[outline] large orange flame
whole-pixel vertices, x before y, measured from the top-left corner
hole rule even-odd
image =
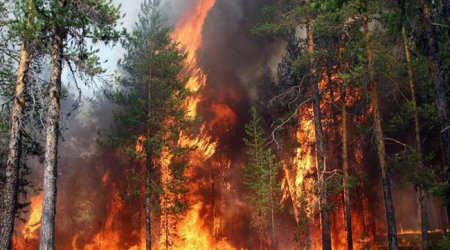
[[[199,103],[204,99],[202,92],[207,80],[207,75],[200,69],[197,59],[197,54],[202,44],[202,34],[205,21],[210,11],[215,4],[215,0],[204,0],[192,1],[187,2],[186,12],[172,34],[172,38],[179,43],[181,47],[185,49],[187,53],[185,68],[186,73],[191,75],[186,87],[195,94],[186,103],[189,114],[192,118],[196,116]],[[188,200],[192,205],[184,218],[178,225],[177,232],[179,239],[175,241],[172,249],[194,250],[199,249],[232,249],[234,248],[223,239],[219,240],[213,238],[213,233],[208,230],[200,214],[200,211],[204,205],[200,199],[191,195]],[[216,152],[217,142],[209,132],[207,123],[200,126],[199,135],[194,138],[183,137],[181,144],[197,147],[191,158],[191,164],[199,168]],[[234,113],[230,115],[232,111],[221,105],[215,105],[213,110],[224,111],[225,116],[233,118]],[[197,185],[194,183],[190,188],[191,191],[195,191]]]

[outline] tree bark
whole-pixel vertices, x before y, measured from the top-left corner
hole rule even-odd
[[[317,165],[319,188],[319,202],[322,233],[322,250],[332,250],[329,216],[327,209],[327,186],[325,176],[325,165],[324,144],[323,140],[322,115],[320,104],[319,86],[316,78],[317,74],[316,62],[314,58],[314,40],[313,31],[310,25],[310,20],[306,20],[307,44],[307,51],[310,58],[310,65],[311,82],[313,89],[313,103],[314,117],[315,131],[316,147]]]
[[[152,158],[152,148],[150,144],[151,132],[150,124],[147,129],[146,152],[146,180],[145,203],[145,218],[146,246],[146,250],[151,250],[152,246],[151,223],[151,198],[152,184],[151,186],[152,170],[153,165],[152,163],[153,159]],[[150,119],[151,113],[152,112],[151,99],[152,94],[151,89],[150,83],[149,82],[147,93],[148,104],[147,111],[147,119]]]
[[[417,165],[420,170],[424,169],[422,148],[421,139],[420,133],[421,133],[418,113],[417,108],[416,91],[416,87],[414,82],[414,78],[410,52],[409,45],[406,33],[406,28],[403,26],[401,30],[406,62],[408,74],[408,81],[411,94],[411,103],[413,108],[413,112],[415,132],[415,136],[417,159]],[[428,249],[428,227],[427,204],[427,195],[425,189],[422,185],[418,185],[419,201],[421,216],[422,243],[423,249]]]
[[[305,221],[305,232],[306,246],[306,250],[311,250],[311,243],[310,226],[310,219],[307,217]]]
[[[61,86],[62,65],[65,35],[65,31],[55,22],[52,28],[52,37],[51,60],[52,72],[49,90],[49,102],[47,122],[46,139],[43,184],[43,203],[40,240],[40,250],[53,250],[54,246],[55,236],[54,238],[55,228],[56,205],[57,193],[56,182],[57,178],[58,150],[59,127]],[[56,1],[59,7],[64,7],[67,1]]]
[[[346,95],[345,86],[342,86],[343,90],[342,99],[342,146],[343,180],[344,207],[344,215],[345,225],[347,244],[347,250],[353,250],[352,227],[351,208],[351,204],[349,186],[349,175],[348,152],[348,142],[347,119],[347,110],[346,99],[345,101]]]
[[[377,86],[375,78],[373,52],[370,43],[369,19],[366,14],[364,17],[363,29],[366,46],[367,61],[368,65],[367,65],[369,77],[369,93],[373,107],[374,119],[374,128],[377,150],[377,154],[381,171],[381,175],[385,209],[387,224],[389,250],[398,250],[398,245],[397,232],[396,227],[395,212],[392,199],[390,178],[387,171],[387,165],[385,157],[385,148],[383,131],[382,126],[382,119],[379,104]]]
[[[10,129],[7,162],[5,173],[5,183],[3,191],[3,199],[1,227],[0,249],[11,249],[11,240],[14,229],[14,223],[16,210],[18,187],[18,177],[20,166],[22,132],[21,134],[23,116],[25,107],[25,96],[28,87],[27,74],[30,64],[30,51],[28,43],[24,38],[21,46],[17,77],[15,85],[15,94],[11,111],[10,124]]]
[[[273,173],[272,163],[270,161],[269,164],[269,180],[271,199],[271,204],[270,202],[271,210],[271,245],[270,243],[271,249],[275,249],[275,210],[275,206],[274,204],[275,196],[273,188],[273,181],[274,181],[272,177]]]
[[[146,181],[145,202],[145,225],[146,231],[145,229],[146,235],[146,250],[151,250],[152,246],[151,225],[151,185],[152,163],[152,156],[151,151],[148,140],[146,141],[148,149],[147,148],[146,170]],[[148,135],[148,139],[150,138]]]
[[[422,8],[422,15],[424,28],[427,41],[428,57],[428,61],[435,92],[435,100],[441,124],[441,138],[445,152],[445,157],[448,170],[448,177],[450,181],[450,114],[448,104],[448,84],[445,78],[445,72],[441,61],[439,60],[438,55],[439,50],[437,33],[432,23],[432,12],[430,4],[428,0],[421,0]]]

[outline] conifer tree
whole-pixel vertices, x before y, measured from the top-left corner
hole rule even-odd
[[[450,181],[450,118],[449,97],[448,93],[449,89],[448,79],[448,75],[445,71],[445,68],[439,55],[440,51],[438,33],[433,22],[434,16],[433,9],[429,0],[420,0],[422,11],[423,24],[426,41],[426,45],[428,58],[429,68],[431,75],[431,80],[434,86],[436,107],[439,115],[441,126],[441,138],[444,149],[446,163],[448,170],[448,178]],[[446,1],[446,5],[448,5],[448,1]]]
[[[124,58],[119,64],[121,75],[118,80],[119,86],[117,90],[106,94],[112,101],[123,107],[123,111],[117,110],[114,114],[116,125],[115,134],[111,136],[109,141],[115,149],[128,155],[133,159],[144,163],[145,167],[145,214],[146,248],[150,249],[156,245],[152,231],[158,226],[152,226],[153,216],[163,215],[163,246],[167,249],[171,247],[176,219],[185,209],[187,205],[184,196],[186,192],[185,183],[186,179],[184,174],[187,164],[185,157],[190,148],[179,144],[181,130],[187,135],[193,119],[188,118],[184,102],[189,95],[189,91],[185,87],[185,76],[181,76],[185,54],[170,37],[171,28],[163,16],[159,0],[146,0],[141,6],[141,13],[138,21],[135,25],[131,38],[124,44],[127,52]],[[144,146],[143,151],[136,151],[134,146],[138,141],[142,141]],[[169,177],[162,179],[162,170],[168,172]],[[167,155],[170,159],[169,166],[165,165]]]
[[[45,16],[45,24],[49,29],[50,44],[51,72],[48,97],[48,106],[45,139],[45,152],[43,186],[43,204],[40,237],[40,250],[54,250],[55,238],[56,190],[59,128],[59,122],[61,107],[60,103],[61,97],[63,67],[65,62],[73,74],[79,73],[78,76],[86,76],[90,79],[102,73],[98,56],[96,56],[97,50],[88,47],[88,43],[102,42],[107,43],[117,41],[121,33],[117,30],[118,20],[121,16],[118,8],[109,0],[97,0],[93,1],[83,0],[79,1],[57,0],[49,0],[40,6],[39,12]]]
[[[247,136],[244,140],[247,147],[247,154],[249,162],[245,170],[245,178],[244,182],[249,190],[247,197],[252,209],[252,225],[259,231],[260,237],[260,249],[264,249],[265,235],[268,230],[270,237],[270,248],[274,249],[276,240],[275,237],[275,214],[279,207],[280,192],[278,178],[281,165],[276,159],[276,157],[270,148],[268,148],[261,122],[260,118],[254,106],[251,111],[252,117],[250,122],[246,124],[245,129]]]
[[[14,221],[17,205],[17,200],[19,185],[19,177],[22,149],[22,145],[24,114],[26,102],[26,97],[28,89],[28,72],[30,68],[30,62],[34,50],[33,45],[40,34],[39,29],[40,23],[37,19],[36,6],[41,1],[27,0],[15,2],[19,15],[18,20],[11,22],[13,31],[19,34],[21,45],[18,62],[14,96],[11,98],[12,102],[11,111],[9,115],[10,119],[9,131],[8,150],[5,171],[5,177],[2,195],[2,223],[0,229],[0,248],[5,249],[10,249],[12,235],[14,228]],[[2,77],[5,77],[5,71],[2,71]],[[6,65],[2,65],[4,69],[8,69]],[[5,60],[5,55],[2,55],[2,60]]]

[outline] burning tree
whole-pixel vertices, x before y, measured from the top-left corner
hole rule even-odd
[[[181,75],[185,54],[170,37],[171,30],[161,13],[160,0],[148,0],[141,5],[141,13],[131,36],[124,44],[127,53],[120,63],[121,75],[118,79],[119,86],[114,92],[108,93],[108,97],[115,103],[123,107],[114,113],[116,121],[116,133],[109,139],[112,146],[145,166],[142,180],[145,185],[142,189],[145,195],[145,208],[146,248],[150,249],[158,244],[152,237],[157,231],[158,224],[152,226],[152,222],[157,222],[156,216],[161,215],[160,225],[162,229],[161,235],[157,235],[157,240],[160,236],[162,244],[167,250],[172,244],[172,238],[175,237],[177,217],[185,211],[187,205],[184,195],[186,191],[185,184],[186,154],[191,147],[179,145],[181,131],[188,135],[188,127],[194,121],[188,116],[184,103],[189,96],[189,92],[185,87],[187,76]]]

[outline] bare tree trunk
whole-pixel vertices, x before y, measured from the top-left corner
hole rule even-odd
[[[14,229],[14,222],[16,209],[18,188],[18,183],[21,153],[21,143],[22,135],[21,131],[22,127],[22,121],[25,105],[25,94],[27,91],[28,86],[27,79],[27,74],[30,64],[30,54],[28,42],[23,38],[20,54],[17,77],[15,87],[15,94],[11,111],[11,123],[9,138],[7,162],[5,174],[6,179],[2,194],[3,196],[1,227],[0,249],[11,249],[11,240]]]
[[[272,163],[269,162],[269,181],[271,197],[271,205],[270,203],[271,209],[271,249],[275,249],[275,228],[274,207],[274,201],[275,197],[273,189],[273,181],[274,181],[272,177],[273,172]]]
[[[439,50],[437,34],[435,28],[432,23],[432,12],[430,4],[428,0],[421,0],[422,8],[422,14],[424,22],[425,33],[427,41],[429,66],[435,91],[435,100],[441,124],[441,135],[443,146],[444,144],[446,162],[448,170],[448,177],[450,181],[450,114],[448,104],[448,84],[445,78],[446,73],[441,62],[438,57]]]
[[[381,171],[382,186],[383,190],[388,233],[389,250],[397,250],[398,248],[397,232],[396,227],[395,212],[392,199],[390,178],[387,172],[387,165],[385,157],[385,148],[383,131],[381,123],[382,119],[379,104],[377,86],[375,78],[373,52],[370,43],[369,18],[365,14],[364,19],[363,28],[366,46],[367,63],[370,84],[369,91],[373,107],[374,119],[374,128],[377,150],[377,154]]]
[[[417,109],[416,90],[414,81],[413,68],[412,68],[410,51],[407,37],[406,32],[406,28],[403,26],[401,30],[408,73],[408,78],[409,86],[411,94],[411,102],[413,107],[413,111],[415,130],[415,137],[417,158],[417,164],[419,169],[424,169],[423,159],[422,146],[421,142],[419,117],[418,114]],[[419,203],[421,212],[421,216],[422,242],[423,249],[428,249],[428,227],[427,204],[427,197],[426,192],[422,184],[418,186],[419,198]]]
[[[327,186],[324,172],[325,168],[324,143],[323,144],[322,115],[320,105],[319,86],[316,77],[318,72],[315,64],[314,53],[314,40],[312,28],[310,26],[310,22],[308,19],[306,23],[307,39],[307,49],[310,59],[311,67],[310,71],[312,80],[311,82],[313,87],[313,104],[314,116],[315,132],[316,144],[317,164],[319,188],[319,197],[322,233],[322,250],[328,250],[332,249],[330,228],[329,221],[329,215],[327,209]]]
[[[310,219],[308,218],[306,218],[305,232],[306,246],[306,250],[311,250],[311,243],[310,228],[309,229],[310,225]]]
[[[347,244],[347,250],[353,250],[352,227],[351,208],[351,204],[349,188],[349,175],[348,152],[348,141],[347,120],[347,116],[346,93],[345,86],[342,86],[343,90],[342,99],[342,150],[343,172],[343,183],[344,205],[344,213],[345,225]]]
[[[57,172],[58,147],[59,129],[60,104],[61,88],[62,63],[63,57],[63,43],[65,39],[65,31],[55,22],[52,28],[52,39],[51,58],[52,74],[49,89],[49,101],[46,136],[45,157],[44,166],[43,189],[43,203],[40,238],[40,250],[54,250],[54,242],[56,206],[57,192],[56,188]],[[66,6],[66,1],[55,1],[61,7]]]
[[[151,223],[151,197],[152,187],[151,183],[153,162],[152,155],[152,148],[150,143],[151,133],[151,129],[149,124],[147,128],[146,151],[146,179],[145,202],[145,224],[146,250],[151,250],[152,246]],[[147,96],[148,105],[147,108],[147,119],[150,119],[152,108],[151,104],[152,96],[151,87],[148,83]]]
[[[151,151],[148,140],[150,138],[148,135],[147,140],[147,148],[146,169],[146,180],[145,201],[145,218],[146,246],[146,250],[151,250],[152,245],[151,228],[151,183],[152,161],[152,156]]]

